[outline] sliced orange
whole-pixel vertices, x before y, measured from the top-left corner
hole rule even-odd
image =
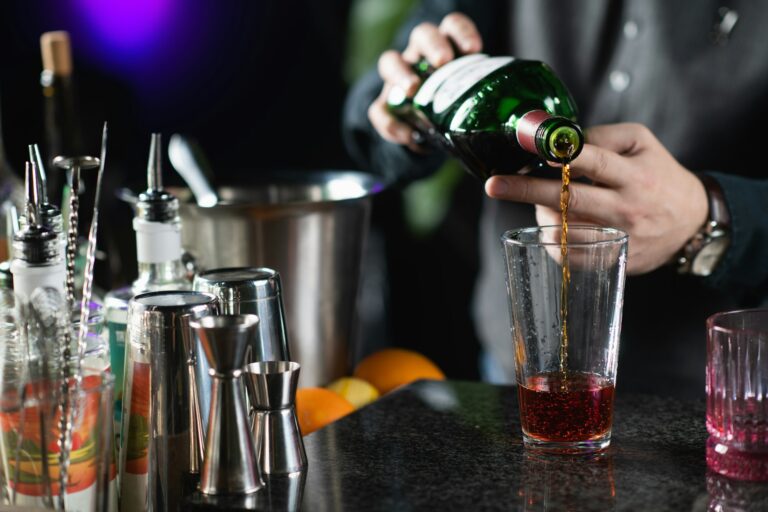
[[[394,389],[420,379],[445,380],[445,375],[432,361],[420,353],[410,350],[398,348],[387,348],[369,355],[360,362],[355,369],[354,376],[370,383],[383,395]]]
[[[307,435],[329,424],[354,411],[354,406],[347,400],[335,392],[325,388],[312,387],[298,389],[296,396],[296,410],[300,429],[303,435]]]

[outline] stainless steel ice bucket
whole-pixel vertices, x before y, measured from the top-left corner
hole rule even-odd
[[[355,322],[356,303],[362,252],[368,229],[372,195],[384,188],[383,181],[371,175],[354,171],[301,171],[263,174],[252,186],[222,187],[218,189],[219,205],[209,208],[197,207],[187,191],[180,191],[183,247],[193,255],[200,269],[243,266],[268,267],[279,271],[283,280],[283,295],[291,356],[302,365],[300,386],[323,385],[349,372]]]

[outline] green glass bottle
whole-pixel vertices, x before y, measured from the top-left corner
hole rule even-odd
[[[446,150],[461,161],[470,173],[484,180],[495,174],[511,174],[537,161],[567,162],[579,155],[584,143],[584,136],[576,121],[577,111],[575,103],[567,88],[547,65],[538,61],[474,54],[458,58],[435,70],[424,61],[414,64],[414,70],[425,80],[414,97],[408,99],[403,90],[396,87],[388,95],[388,107],[392,113],[413,127],[431,143]]]

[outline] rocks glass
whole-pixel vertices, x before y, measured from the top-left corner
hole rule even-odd
[[[768,481],[768,309],[724,312],[713,315],[707,321],[707,363],[706,378],[707,412],[706,426],[710,435],[706,448],[708,467],[716,472],[734,479],[756,481]]]

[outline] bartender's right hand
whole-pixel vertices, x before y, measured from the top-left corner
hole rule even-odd
[[[399,121],[387,111],[386,99],[392,86],[397,85],[403,89],[409,97],[415,94],[421,81],[418,75],[412,70],[411,65],[424,58],[434,67],[439,67],[452,60],[456,57],[451,41],[462,55],[480,52],[482,48],[482,39],[473,21],[462,13],[451,13],[444,17],[439,26],[425,22],[418,25],[411,31],[407,47],[402,53],[392,50],[384,52],[378,60],[378,71],[384,82],[383,88],[380,94],[368,109],[368,117],[374,128],[384,139],[397,144],[403,144],[417,151],[418,147],[413,140],[413,130],[406,124]]]

